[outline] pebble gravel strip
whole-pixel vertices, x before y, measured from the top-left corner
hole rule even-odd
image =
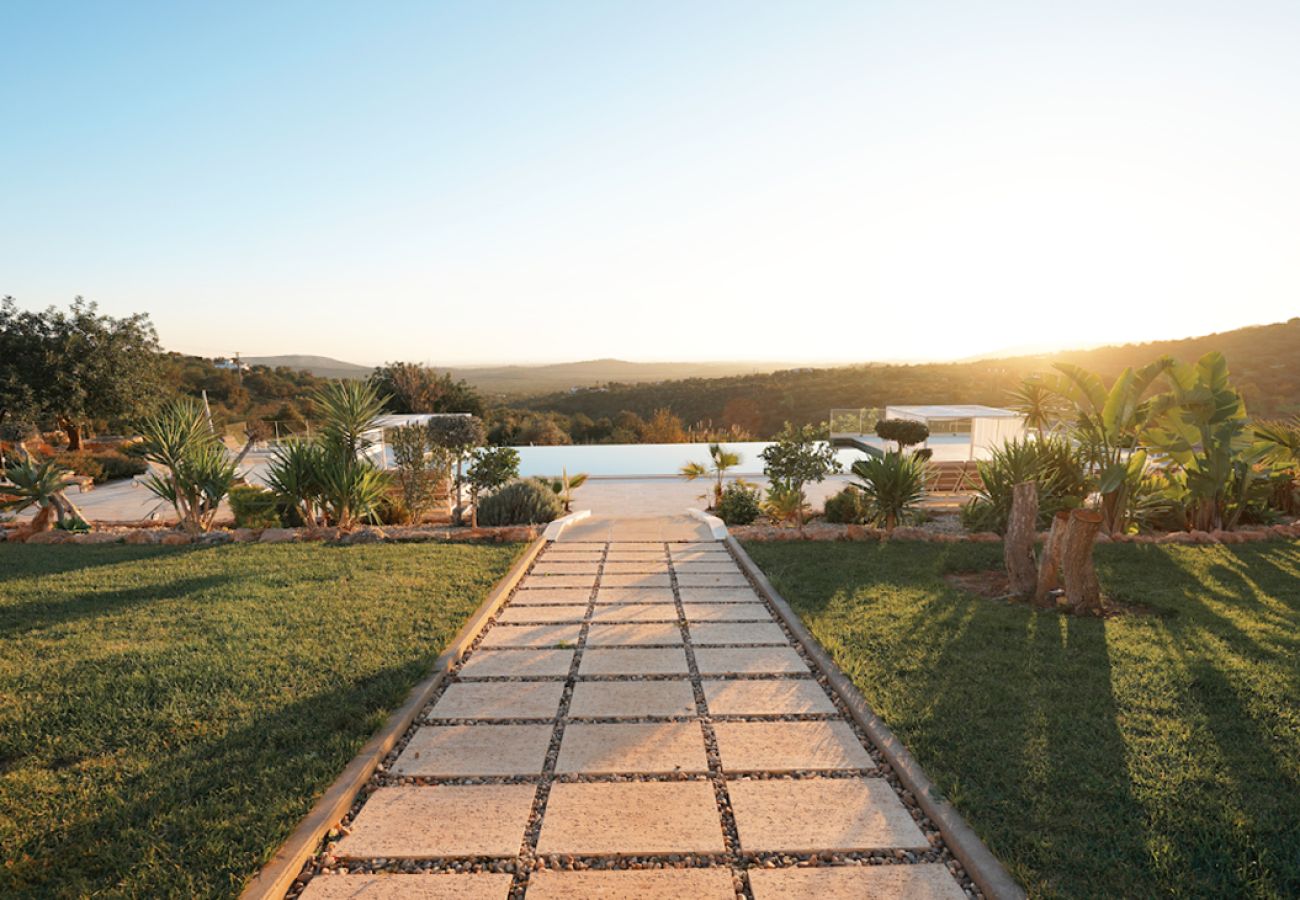
[[[296,898],[315,876],[372,873],[398,874],[495,872],[511,874],[510,899],[525,898],[533,871],[641,870],[721,867],[730,871],[736,898],[753,899],[749,870],[843,866],[942,864],[968,897],[982,900],[982,894],[944,844],[939,832],[860,728],[804,650],[760,593],[728,583],[717,587],[691,586],[684,600],[679,566],[690,572],[704,553],[712,569],[728,571],[723,564],[737,565],[724,544],[689,544],[639,544],[630,552],[625,544],[553,544],[533,563],[553,569],[557,561],[587,566],[594,575],[579,619],[527,618],[526,589],[551,576],[526,575],[508,602],[480,633],[438,693],[379,767],[343,822],[330,832],[320,852],[309,861],[286,896]],[[337,855],[338,843],[351,834],[354,820],[373,792],[381,788],[437,785],[537,785],[518,854],[514,857],[474,856],[427,858],[348,858]],[[724,852],[684,852],[641,854],[538,854],[537,849],[554,784],[676,783],[705,781],[711,786],[722,831]],[[779,852],[743,849],[728,785],[756,781],[838,781],[865,778],[885,780],[923,834],[930,849],[827,850],[815,852]],[[613,571],[626,573],[644,560],[649,571],[666,574],[672,594],[672,614],[663,621],[680,629],[680,644],[635,644],[637,650],[657,647],[684,650],[688,674],[580,675],[602,581],[611,558],[619,560]],[[643,774],[556,773],[567,724],[655,724],[699,722],[705,745],[708,772]],[[540,774],[467,777],[402,776],[393,769],[418,729],[465,726],[547,724],[554,726]],[[743,723],[844,723],[871,757],[872,768],[800,769],[741,772],[724,768],[714,724]],[[689,618],[688,608],[700,604],[743,603],[764,608],[767,617],[752,616],[740,621],[778,625],[785,644],[708,644],[706,649],[762,650],[789,646],[809,668],[804,672],[700,673],[690,625],[714,620]],[[460,672],[477,652],[497,655],[538,653],[538,648],[480,647],[505,610],[510,610],[510,625],[555,626],[562,621],[578,628],[575,640],[555,646],[573,653],[565,675],[460,677]],[[431,715],[449,685],[524,683],[563,684],[556,714],[535,717],[445,718]],[[689,681],[695,704],[694,715],[571,716],[569,712],[577,684]],[[719,715],[709,713],[705,682],[817,682],[836,712]],[[645,625],[645,619],[622,619],[612,613],[599,617],[599,625]]]

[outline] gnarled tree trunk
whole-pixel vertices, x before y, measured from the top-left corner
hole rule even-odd
[[[1013,499],[1006,536],[1004,542],[1004,558],[1009,580],[1010,593],[1016,597],[1027,598],[1034,594],[1037,584],[1037,567],[1034,551],[1038,510],[1037,488],[1035,482],[1021,482],[1013,487]]]
[[[1069,520],[1069,511],[1059,511],[1054,517],[1039,565],[1036,589],[1033,600],[1035,606],[1048,606],[1048,594],[1060,587],[1060,571],[1066,533]]]
[[[1077,509],[1070,512],[1062,556],[1062,570],[1066,595],[1076,615],[1093,614],[1101,609],[1100,587],[1093,561],[1094,542],[1103,520],[1102,514],[1094,510]]]

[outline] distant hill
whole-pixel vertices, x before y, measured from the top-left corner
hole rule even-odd
[[[615,359],[600,359],[559,364],[468,367],[448,367],[454,378],[465,380],[484,393],[519,396],[531,395],[616,384],[636,384],[688,378],[711,378],[773,371],[789,364],[756,362],[632,362]]]
[[[789,364],[754,362],[632,362],[615,359],[599,359],[568,363],[537,365],[464,366],[433,366],[440,371],[449,371],[456,379],[464,379],[484,394],[504,396],[525,396],[601,386],[608,384],[631,384],[697,377],[712,377],[769,372]],[[304,370],[319,377],[334,378],[359,378],[369,376],[372,368],[326,357],[309,355],[243,357],[247,364]]]
[[[777,431],[784,420],[801,423],[826,421],[831,408],[882,407],[892,404],[961,403],[1005,405],[1008,391],[1031,373],[1049,371],[1053,362],[1070,361],[1112,377],[1125,367],[1141,365],[1165,354],[1190,362],[1211,350],[1221,350],[1252,414],[1267,417],[1300,414],[1300,319],[1184,339],[1107,347],[1045,355],[1022,356],[955,363],[869,364],[783,371],[716,378],[696,378],[559,393],[530,398],[520,404],[532,410],[612,419],[625,410],[646,417],[665,407],[689,424],[706,423],[722,427],[736,425],[763,438]]]
[[[281,356],[241,357],[242,362],[252,365],[261,365],[273,368],[284,367],[289,369],[306,371],[318,377],[339,379],[368,377],[373,370],[372,367],[363,366],[323,356],[307,355],[283,355]]]

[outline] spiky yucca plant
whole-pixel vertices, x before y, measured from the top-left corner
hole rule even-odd
[[[177,514],[180,526],[193,535],[211,529],[220,504],[236,481],[237,466],[211,428],[203,405],[192,398],[181,398],[166,405],[154,416],[146,420],[142,430],[144,458],[164,470],[151,473],[143,484],[155,495],[172,504]]]
[[[896,452],[889,452],[879,456],[871,456],[853,463],[850,470],[860,480],[856,486],[864,497],[866,513],[875,524],[881,524],[891,532],[909,511],[924,497],[926,464],[924,459],[915,455]]]

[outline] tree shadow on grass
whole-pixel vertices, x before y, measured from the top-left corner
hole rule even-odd
[[[29,833],[20,846],[10,848],[11,863],[0,871],[0,894],[17,897],[78,896],[150,896],[233,897],[290,833],[318,797],[428,669],[427,660],[416,660],[363,676],[341,689],[319,693],[270,711],[214,739],[193,741],[173,752],[160,754],[127,782],[112,784],[94,804],[85,804],[88,815],[42,833]]]
[[[13,582],[34,578],[54,578],[59,575],[153,558],[200,552],[209,548],[189,546],[135,545],[0,545],[0,594]]]
[[[110,614],[136,606],[162,601],[181,599],[189,595],[227,586],[236,579],[224,574],[211,574],[170,580],[131,587],[70,596],[60,600],[46,601],[37,596],[18,606],[0,606],[0,639],[6,639],[49,628]]]

